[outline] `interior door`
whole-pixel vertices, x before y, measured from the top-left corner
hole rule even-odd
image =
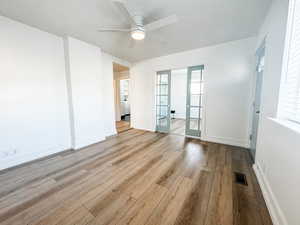
[[[157,72],[156,99],[156,130],[160,132],[165,132],[165,133],[169,132],[170,128],[170,98],[171,70],[165,70],[167,71],[163,71]]]
[[[262,85],[263,79],[264,63],[265,49],[263,45],[258,51],[257,53],[257,57],[256,78],[255,99],[254,98],[253,108],[252,129],[251,135],[250,138],[250,149],[252,157],[255,158],[256,149],[257,137],[258,128],[259,124],[260,112],[261,99]]]
[[[188,69],[187,86],[187,90],[186,113],[186,134],[187,136],[191,136],[200,137],[201,135],[201,122],[202,116],[203,94],[203,72],[204,66],[202,65],[201,66],[197,66],[189,67]]]

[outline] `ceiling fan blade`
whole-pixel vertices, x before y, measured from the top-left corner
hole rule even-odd
[[[129,10],[126,5],[126,0],[112,0],[112,1],[119,9],[123,15],[127,17],[131,24],[136,25],[136,23],[131,12]]]
[[[101,28],[96,31],[101,32],[128,32],[132,31],[130,29],[122,28],[111,28],[107,27],[109,28]]]
[[[176,15],[172,15],[167,17],[166,17],[162,19],[160,19],[158,20],[145,25],[145,27],[146,31],[150,31],[158,29],[163,27],[177,22],[178,20],[177,16]]]

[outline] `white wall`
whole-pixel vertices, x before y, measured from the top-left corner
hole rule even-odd
[[[114,62],[130,67],[130,63],[123,60],[101,52],[100,48],[72,38],[65,39],[65,46],[63,38],[39,30],[4,17],[0,17],[0,58],[1,62],[0,71],[0,102],[1,106],[0,115],[0,170],[71,148],[78,148],[101,141],[106,137],[116,133],[114,113],[113,66]]]
[[[187,71],[186,69],[184,70],[172,70],[171,75],[171,110],[175,110],[176,111],[175,116],[175,118],[185,119],[186,117],[186,95],[187,89],[186,91],[187,83]]]
[[[204,111],[203,131],[202,139],[212,141],[247,147],[249,144],[248,138],[249,136],[252,81],[254,72],[254,51],[256,42],[256,38],[246,39],[194,50],[148,60],[135,64],[131,70],[132,96],[131,94],[132,110],[132,121],[133,127],[142,129],[151,130],[155,130],[155,81],[156,71],[169,69],[184,68],[189,66],[205,64],[204,77],[205,84],[204,101],[205,106]]]
[[[72,38],[66,38],[65,45],[67,60],[67,75],[69,83],[68,88],[70,95],[71,107],[71,120],[73,116],[74,131],[73,138],[73,148],[77,149],[96,143],[105,139],[105,137],[116,134],[116,127],[114,115],[115,113],[113,79],[114,79],[113,66],[113,62],[120,63],[129,67],[130,63],[105,53],[102,53],[100,48]]]
[[[1,106],[0,115],[0,169],[10,167],[31,160],[70,148],[70,134],[65,73],[64,51],[62,38],[50,34],[19,23],[11,20],[4,17],[0,17],[0,102]]]
[[[104,109],[105,116],[103,117],[107,118],[104,120],[105,126],[105,137],[113,135],[117,133],[116,129],[115,118],[115,95],[114,90],[115,92],[114,85],[113,63],[113,58],[110,54],[102,53],[102,59],[103,73],[104,75],[102,88],[103,88],[104,95],[103,102],[105,106]]]
[[[266,36],[266,46],[265,69],[263,77],[261,116],[259,126],[255,169],[257,174],[272,216],[275,225],[300,225],[300,216],[299,212],[300,206],[300,165],[299,161],[300,157],[300,132],[290,128],[273,119],[276,117],[283,56],[288,6],[288,0],[274,0],[272,6],[264,23],[261,29],[257,46],[258,46]]]
[[[72,103],[74,123],[74,144],[73,148],[78,149],[105,139],[104,124],[104,110],[102,85],[103,81],[103,71],[101,59],[101,49],[97,47],[69,37],[66,42],[68,46],[69,65],[70,71],[68,75],[70,78],[72,99]]]

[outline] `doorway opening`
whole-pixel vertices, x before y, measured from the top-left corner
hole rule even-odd
[[[124,132],[125,131],[131,129],[130,122],[130,117],[131,113],[130,106],[130,96],[129,92],[130,82],[130,71],[128,67],[115,63],[113,63],[114,80],[115,102],[115,108],[116,128],[118,133]]]
[[[158,132],[162,132],[195,137],[201,137],[201,131],[203,104],[203,96],[204,86],[203,75],[204,65],[196,66],[180,69],[161,71],[157,72],[156,89],[156,129]]]
[[[183,68],[185,69],[181,69],[171,70],[171,92],[170,97],[171,101],[170,110],[171,115],[170,132],[172,134],[185,135],[186,117],[186,107],[187,85],[187,68]]]

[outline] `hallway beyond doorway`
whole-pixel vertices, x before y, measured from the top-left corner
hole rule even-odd
[[[186,134],[185,129],[186,125],[186,121],[185,119],[181,119],[175,118],[176,119],[171,119],[170,132],[170,134],[184,135]],[[197,122],[199,121],[195,120],[191,120],[190,123],[190,127],[195,128],[197,127]]]
[[[177,119],[171,119],[171,123],[170,132],[172,134],[185,135],[185,129],[186,121],[185,119],[181,119],[175,118]]]
[[[130,129],[131,129],[130,126],[130,122],[128,121],[120,120],[122,121],[117,121],[116,124],[117,133],[121,133]]]

